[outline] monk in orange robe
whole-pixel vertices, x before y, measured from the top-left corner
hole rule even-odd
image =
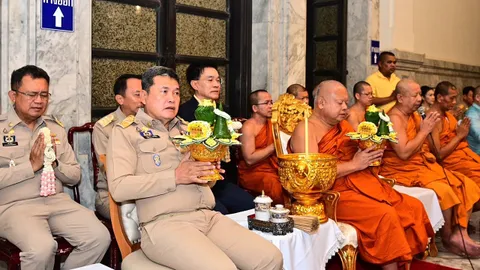
[[[374,150],[370,148],[359,152],[357,142],[351,140],[345,134],[354,130],[345,119],[348,114],[347,104],[349,100],[347,90],[341,83],[334,81],[324,81],[317,86],[314,91],[315,101],[313,113],[309,120],[310,129],[316,131],[309,134],[309,153],[327,153],[338,157],[337,170],[337,178],[332,189],[339,192],[340,196],[336,211],[337,220],[350,224],[356,228],[358,233],[358,248],[360,256],[367,262],[381,265],[383,269],[391,269],[406,268],[414,255],[424,252],[427,246],[428,238],[434,235],[429,219],[421,202],[414,198],[396,191],[369,168],[369,164],[380,159],[383,154],[383,150]],[[305,122],[301,121],[293,133],[289,146],[291,151],[299,153],[305,152],[305,136],[304,132]]]
[[[480,246],[469,237],[466,230],[473,206],[478,203],[480,196],[480,189],[471,179],[457,172],[451,172],[438,164],[434,155],[430,152],[426,140],[436,124],[440,119],[438,112],[430,111],[423,121],[416,111],[422,102],[420,86],[412,80],[401,80],[397,85],[397,103],[388,113],[398,137],[398,144],[390,143],[383,156],[383,164],[380,169],[379,174],[383,176],[396,179],[397,183],[407,186],[415,186],[433,189],[438,197],[445,220],[445,224],[441,231],[442,240],[445,247],[452,252],[460,255],[466,252],[471,256],[480,256]],[[465,239],[465,250],[462,239]]]
[[[252,117],[245,122],[242,128],[242,135],[240,139],[242,143],[241,147],[241,151],[243,158],[238,164],[239,184],[244,188],[259,193],[265,190],[265,194],[272,198],[274,204],[284,204],[283,189],[278,174],[278,162],[275,153],[272,126],[270,119],[272,115],[272,108],[273,102],[270,94],[264,90],[257,90],[250,94],[249,99],[252,106]]]
[[[431,152],[435,154],[437,158],[445,168],[452,171],[459,172],[470,178],[480,186],[480,157],[470,149],[466,138],[469,132],[470,122],[470,118],[464,118],[459,125],[457,119],[448,111],[454,109],[458,93],[457,89],[450,82],[444,81],[437,85],[435,91],[435,102],[432,106],[431,110],[437,112],[444,118],[437,123],[432,132],[432,141],[429,143]]]

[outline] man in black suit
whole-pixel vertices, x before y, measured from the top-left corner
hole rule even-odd
[[[186,73],[187,81],[194,91],[193,97],[188,101],[180,105],[178,116],[179,116],[187,121],[191,121],[195,120],[194,113],[200,101],[204,99],[210,99],[214,101],[218,101],[220,97],[221,85],[221,80],[216,66],[212,64],[191,64],[187,69]],[[227,173],[234,172],[227,175],[225,180],[218,181],[212,189],[213,194],[215,195],[216,203],[214,210],[218,211],[224,214],[234,213],[254,208],[253,197],[247,192],[241,188],[236,184],[237,172],[233,154],[232,161],[228,164],[221,164]]]

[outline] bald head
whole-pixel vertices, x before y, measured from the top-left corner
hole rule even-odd
[[[422,102],[421,91],[420,85],[414,81],[410,79],[402,79],[396,86],[395,90],[397,94],[396,95],[397,102],[396,106],[403,108],[403,112],[412,113],[418,109]]]
[[[329,81],[324,81],[315,87],[314,92],[314,114],[321,118],[326,122],[334,125],[341,121],[345,119],[348,114],[348,108],[347,104],[349,99],[347,90],[343,84],[337,81],[331,80],[327,80]]]
[[[401,79],[397,84],[395,90],[398,96],[398,94],[399,94],[403,96],[408,95],[412,90],[412,89],[417,87],[420,88],[419,84],[414,81],[410,79]]]
[[[331,96],[335,93],[339,92],[343,92],[343,91],[348,93],[344,85],[341,83],[337,81],[332,80],[328,80],[322,82],[315,87],[313,94],[314,98],[314,101],[315,105],[318,101],[320,96],[321,97],[325,98]]]

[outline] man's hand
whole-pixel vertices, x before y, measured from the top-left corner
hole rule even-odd
[[[428,114],[427,115],[422,121],[420,127],[420,132],[422,132],[422,131],[428,134],[432,131],[436,124],[440,119],[440,114],[437,112],[433,112]]]
[[[462,121],[457,127],[456,129],[456,133],[459,138],[464,139],[468,135],[471,123],[471,121],[469,118],[465,117]]]
[[[212,170],[216,167],[209,162],[205,162],[195,161],[190,160],[190,151],[184,157],[175,171],[176,179],[176,185],[185,185],[194,183],[195,184],[205,184],[209,181],[200,179],[200,177],[205,176],[212,175],[213,171]]]
[[[395,91],[394,89],[389,97],[392,101],[395,101],[396,99],[397,93],[396,89]]]
[[[43,167],[44,155],[44,151],[46,146],[44,142],[44,136],[41,132],[35,141],[31,149],[31,151],[29,159],[31,163],[33,171],[35,172],[39,170]]]
[[[375,161],[380,160],[383,155],[384,150],[374,150],[375,146],[372,146],[362,151],[357,152],[353,158],[352,160],[355,165],[355,168],[357,168],[357,170],[362,170],[366,168],[372,163]]]

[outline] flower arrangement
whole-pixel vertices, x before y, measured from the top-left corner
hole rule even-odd
[[[358,126],[356,132],[350,132],[345,135],[349,136],[353,140],[370,140],[376,143],[382,143],[383,140],[388,140],[395,143],[398,143],[397,138],[397,133],[393,130],[393,126],[388,115],[378,109],[375,105],[370,105],[367,109],[365,116],[365,121],[361,122]]]
[[[192,157],[196,160],[212,162],[217,162],[221,160],[229,162],[229,154],[228,147],[234,145],[241,145],[237,138],[243,134],[235,132],[242,127],[241,123],[236,121],[232,121],[230,115],[223,111],[223,107],[220,103],[219,108],[215,108],[215,103],[211,100],[206,99],[200,102],[195,112],[195,116],[196,120],[188,123],[186,134],[176,136],[172,138],[173,142],[177,145],[184,148],[188,147],[191,153]],[[206,180],[218,180],[222,179],[217,169],[214,169],[214,175],[201,177]]]
[[[367,108],[365,115],[365,121],[361,122],[358,126],[356,132],[350,132],[345,135],[351,138],[349,139],[355,140],[359,140],[359,147],[363,150],[375,145],[375,149],[384,149],[387,140],[391,142],[398,143],[397,137],[397,133],[393,129],[393,125],[390,120],[389,116],[382,111],[378,109],[375,105],[372,105]],[[380,161],[371,164],[371,166],[380,166]]]
[[[182,148],[194,144],[203,144],[208,149],[212,151],[221,145],[225,145],[229,146],[234,145],[241,145],[237,138],[242,135],[236,132],[236,130],[240,129],[242,125],[240,122],[232,121],[230,115],[223,111],[223,107],[220,103],[218,110],[215,106],[215,103],[211,100],[202,100],[195,111],[195,116],[196,120],[189,123],[188,122],[186,134],[177,136],[173,138]]]

